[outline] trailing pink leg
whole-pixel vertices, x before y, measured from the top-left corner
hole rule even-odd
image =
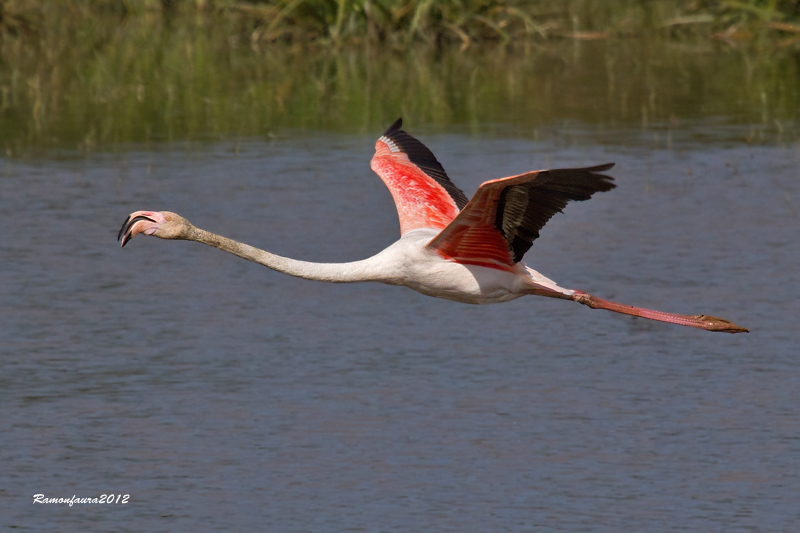
[[[750,330],[723,319],[706,315],[683,315],[641,308],[618,303],[596,297],[582,291],[575,290],[571,299],[594,309],[602,309],[639,317],[712,331],[732,333],[748,332]]]

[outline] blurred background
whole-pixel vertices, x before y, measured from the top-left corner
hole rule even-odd
[[[563,2],[498,0],[289,0],[272,2],[115,0],[47,2],[31,0],[5,0],[0,6],[0,144],[11,156],[28,148],[66,147],[85,151],[116,143],[267,136],[282,128],[359,132],[381,130],[399,114],[442,131],[511,128],[519,135],[535,135],[538,127],[560,127],[572,120],[601,129],[625,127],[668,129],[687,121],[711,117],[752,127],[748,140],[796,139],[799,100],[800,4],[795,0],[690,1],[682,0],[567,0]]]

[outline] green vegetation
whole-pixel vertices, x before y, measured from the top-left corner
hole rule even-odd
[[[436,0],[271,0],[246,2],[233,0],[199,0],[180,2],[176,0],[70,0],[64,2],[50,2],[43,0],[6,0],[1,6],[0,17],[7,32],[35,32],[52,24],[54,19],[68,24],[96,17],[133,17],[158,11],[169,17],[191,14],[226,17],[232,21],[237,34],[254,42],[315,42],[348,44],[370,41],[403,45],[417,41],[431,44],[456,43],[467,46],[486,41],[509,43],[544,40],[552,38],[595,39],[651,35],[655,32],[673,36],[690,34],[725,39],[749,39],[766,34],[792,42],[800,40],[800,0],[650,0]]]
[[[0,147],[10,156],[37,147],[87,150],[119,143],[269,136],[287,127],[376,132],[400,115],[452,131],[453,127],[491,129],[498,125],[527,136],[574,120],[608,129],[623,127],[664,129],[695,119],[720,116],[726,122],[754,125],[754,138],[797,138],[800,109],[800,70],[796,26],[798,1],[707,2],[570,0],[562,3],[480,0],[337,0],[287,0],[257,3],[112,0],[49,2],[18,0],[0,4]]]

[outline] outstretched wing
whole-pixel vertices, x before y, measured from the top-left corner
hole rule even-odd
[[[460,263],[478,265],[501,269],[506,269],[519,262],[539,235],[539,231],[555,213],[562,211],[569,201],[587,201],[594,193],[607,191],[615,187],[612,177],[600,173],[611,168],[614,163],[587,168],[535,171],[515,176],[488,181],[482,184],[469,202],[449,225],[427,245],[445,258]]]
[[[379,176],[389,189],[393,197],[399,215],[401,235],[414,229],[425,228],[444,229],[467,203],[467,199],[463,192],[452,183],[441,165],[430,150],[422,143],[402,130],[402,118],[393,123],[376,143],[376,152],[371,161],[371,167]]]

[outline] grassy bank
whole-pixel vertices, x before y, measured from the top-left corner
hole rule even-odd
[[[524,135],[536,135],[536,130],[576,121],[602,128],[661,128],[709,117],[724,117],[724,121],[751,125],[785,139],[797,137],[800,118],[800,70],[796,48],[771,39],[737,46],[720,39],[573,38],[537,37],[504,45],[502,39],[437,46],[416,39],[404,44],[389,37],[353,39],[346,45],[330,46],[330,36],[309,40],[282,35],[266,41],[267,26],[247,9],[273,9],[266,4],[196,3],[166,9],[161,3],[127,1],[53,3],[38,13],[31,2],[7,2],[4,14],[5,31],[0,38],[0,147],[10,156],[35,147],[63,147],[85,151],[114,144],[272,135],[285,127],[378,132],[400,114],[417,123],[432,123],[448,129],[510,127]],[[627,16],[609,12],[595,20],[615,21],[620,28]],[[608,31],[579,21],[579,31]],[[672,3],[649,3],[651,12],[665,9]],[[49,18],[64,15],[64,9],[76,11],[61,23]],[[339,29],[352,35],[350,16]],[[600,2],[579,3],[600,10]],[[419,25],[443,24],[432,18]],[[367,4],[351,1],[348,10]],[[296,11],[312,2],[295,2]],[[330,9],[346,4],[329,2]],[[294,20],[286,14],[283,24]]]
[[[3,2],[0,16],[5,33],[30,35],[51,29],[52,24],[85,24],[85,19],[138,17],[148,13],[160,13],[167,18],[192,14],[227,18],[237,36],[255,42],[315,42],[341,44],[369,42],[405,45],[416,41],[434,44],[454,43],[466,47],[488,41],[507,43],[537,42],[549,39],[598,39],[660,36],[675,39],[695,37],[741,41],[770,38],[782,41],[783,45],[793,45],[800,39],[800,0],[665,0],[653,1],[631,0],[567,0],[561,1],[491,0],[272,0],[247,2],[234,0],[68,0],[64,2],[37,0],[8,0]]]

